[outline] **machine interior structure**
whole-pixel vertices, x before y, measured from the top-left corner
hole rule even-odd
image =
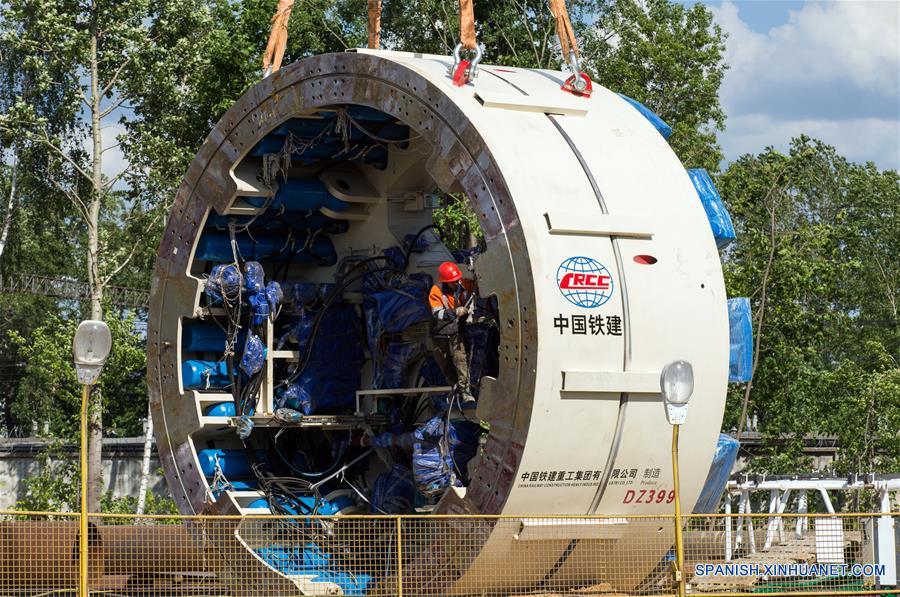
[[[735,324],[749,319],[749,312],[730,316],[718,252],[734,236],[724,208],[706,172],[685,170],[666,143],[666,125],[638,103],[596,85],[592,97],[576,97],[561,90],[566,73],[483,66],[475,84],[454,85],[450,57],[361,51],[308,58],[262,80],[227,112],[201,148],[179,191],[159,252],[151,302],[148,372],[156,437],[169,484],[184,514],[245,514],[236,528],[262,524],[253,514],[287,514],[302,540],[265,546],[243,545],[260,581],[243,585],[247,595],[288,588],[304,595],[328,585],[329,594],[387,595],[389,579],[355,571],[339,541],[359,515],[423,514],[654,514],[668,511],[672,494],[669,448],[647,439],[669,433],[659,394],[659,372],[670,360],[689,359],[696,373],[695,398],[684,441],[683,500],[697,502],[713,461],[728,379],[735,379]],[[410,574],[429,575],[435,594],[467,594],[466,574],[507,561],[521,562],[515,583],[497,580],[508,591],[581,585],[599,580],[566,573],[585,558],[605,561],[594,569],[614,586],[636,587],[666,553],[666,545],[616,577],[616,559],[627,558],[627,543],[660,532],[655,524],[597,527],[586,525],[548,534],[522,518],[473,537],[473,552],[461,560],[433,543],[408,556]],[[465,349],[468,384],[463,391],[442,347],[447,342],[430,296],[439,287],[439,269],[455,263],[467,285],[464,315],[453,319],[453,336]],[[467,201],[481,227],[482,242],[461,249],[435,221],[435,211],[451,200]],[[549,541],[554,547],[542,561],[528,561],[528,541]]]

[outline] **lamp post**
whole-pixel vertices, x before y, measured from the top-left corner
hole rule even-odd
[[[88,421],[88,407],[91,387],[96,384],[110,351],[112,342],[110,330],[103,321],[88,320],[80,322],[73,340],[73,353],[78,381],[83,385],[81,411],[81,507],[79,549],[80,579],[80,595],[84,597],[88,596],[88,528],[87,505],[88,469],[87,439]]]
[[[679,597],[685,597],[684,557],[680,497],[678,448],[679,434],[679,427],[685,422],[688,409],[688,403],[692,395],[694,382],[692,366],[689,362],[682,360],[676,360],[666,365],[661,372],[660,385],[663,396],[667,419],[673,429],[672,438],[672,451],[675,517],[675,543],[676,553],[675,580],[677,584]]]

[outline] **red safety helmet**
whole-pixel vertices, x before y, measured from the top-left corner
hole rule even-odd
[[[449,283],[457,281],[462,278],[462,272],[456,264],[452,262],[444,262],[439,267],[439,280],[443,283]]]

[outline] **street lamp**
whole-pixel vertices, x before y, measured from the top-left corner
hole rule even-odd
[[[675,539],[676,555],[675,580],[677,584],[679,597],[685,597],[684,563],[679,478],[678,446],[679,426],[685,422],[688,409],[688,403],[693,392],[694,383],[692,366],[688,361],[678,360],[665,365],[660,376],[660,386],[663,396],[667,420],[672,426],[672,451],[675,517]]]
[[[73,339],[73,354],[78,380],[83,386],[81,412],[81,506],[79,547],[80,581],[80,595],[88,596],[88,528],[87,507],[88,461],[87,447],[88,407],[91,387],[96,384],[110,351],[112,342],[110,330],[103,321],[88,320],[80,322]]]

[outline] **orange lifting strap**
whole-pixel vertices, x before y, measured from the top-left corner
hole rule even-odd
[[[474,15],[473,0],[460,0],[460,41],[465,49],[471,50],[475,50],[477,46],[475,30],[475,22]]]
[[[378,49],[380,46],[381,22],[382,6],[382,0],[368,0],[368,24],[367,28],[368,36],[368,49]]]
[[[473,0],[460,0],[460,39],[464,48],[471,50],[476,50],[476,41],[474,15]],[[368,39],[368,48],[377,50],[380,46],[382,0],[368,0],[368,23],[367,27]]]
[[[550,10],[556,21],[557,34],[559,38],[564,59],[568,62],[570,54],[574,52],[576,58],[579,56],[579,50],[572,26],[564,0],[549,0]]]
[[[292,8],[294,4],[294,0],[279,0],[278,6],[276,12],[271,21],[272,25],[271,31],[266,50],[263,59],[263,69],[264,77],[279,70],[282,63],[286,47],[287,39],[288,24]]]

